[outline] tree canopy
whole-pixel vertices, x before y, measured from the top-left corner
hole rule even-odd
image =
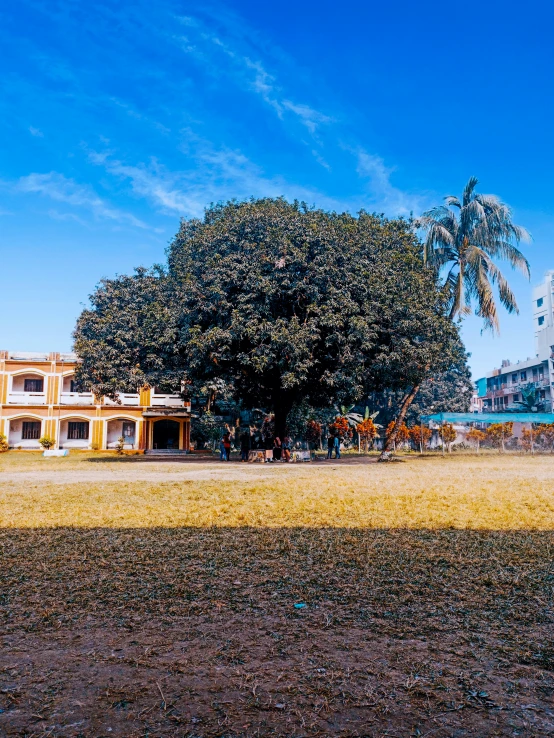
[[[423,381],[412,403],[406,413],[406,422],[410,425],[418,423],[421,415],[443,412],[469,412],[473,390],[473,384],[469,367],[467,362],[468,356],[460,340],[457,351],[453,347],[454,359],[451,365],[445,370],[433,374]],[[379,411],[377,421],[385,425],[397,417],[404,396],[404,392],[385,390],[381,392],[373,392],[365,402],[372,412]]]
[[[425,260],[439,269],[446,268],[446,283],[451,294],[450,318],[470,314],[472,299],[476,302],[476,314],[484,319],[484,327],[499,332],[499,321],[493,286],[497,286],[501,304],[511,313],[519,311],[515,297],[507,281],[495,263],[494,259],[503,259],[529,277],[529,263],[517,247],[521,241],[527,241],[531,238],[525,229],[513,223],[511,209],[494,195],[484,195],[476,192],[478,180],[471,176],[464,189],[461,200],[455,196],[447,196],[444,204],[424,213],[417,223],[427,232],[424,253]]]
[[[317,408],[337,402],[353,402],[376,390],[403,390],[452,365],[459,342],[457,329],[447,317],[445,293],[438,285],[436,272],[423,264],[421,247],[408,221],[367,214],[332,213],[279,199],[264,199],[218,204],[207,209],[203,219],[184,220],[168,249],[168,265],[155,271],[138,270],[135,275],[102,281],[91,298],[91,308],[82,312],[75,331],[75,349],[82,360],[78,379],[97,393],[111,395],[134,386],[184,383],[190,393],[215,379],[225,380],[236,400],[246,407],[264,407],[275,413],[276,432],[282,435],[290,408],[304,401]]]

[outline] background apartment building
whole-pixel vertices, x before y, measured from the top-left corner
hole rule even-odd
[[[67,449],[114,449],[122,436],[126,448],[168,452],[188,451],[190,444],[190,404],[180,396],[157,392],[155,388],[144,388],[136,393],[120,393],[119,402],[106,398],[95,398],[91,392],[78,392],[75,386],[76,355],[55,353],[46,354],[0,351],[0,434],[6,435],[10,448],[38,449],[41,436],[48,435],[55,439],[57,447]]]
[[[515,363],[505,359],[499,369],[495,369],[477,382],[479,397],[482,401],[483,412],[498,412],[521,407],[516,404],[522,400],[524,390],[531,386],[537,391],[538,400],[544,403],[544,412],[554,412],[554,269],[546,273],[542,282],[532,290],[535,356]]]

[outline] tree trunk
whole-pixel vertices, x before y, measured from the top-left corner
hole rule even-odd
[[[273,398],[274,417],[275,425],[275,436],[279,437],[282,441],[287,432],[287,419],[293,404],[292,398],[285,393],[279,390]]]
[[[419,390],[421,384],[416,384],[405,397],[401,405],[400,411],[397,418],[394,426],[389,436],[385,438],[385,442],[381,453],[379,457],[378,461],[382,462],[390,460],[390,449],[394,444],[400,428],[405,419],[408,410]]]

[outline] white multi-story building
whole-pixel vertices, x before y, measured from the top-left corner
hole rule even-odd
[[[538,356],[542,356],[550,359],[554,349],[554,270],[549,270],[545,275],[543,282],[534,288],[532,297],[533,301],[533,313],[535,344],[535,351]]]
[[[549,270],[540,284],[533,288],[532,297],[535,356],[513,363],[508,360],[502,361],[501,367],[490,372],[482,380],[478,380],[479,396],[483,403],[483,412],[499,412],[516,407],[518,402],[522,400],[522,391],[532,385],[538,392],[538,400],[544,404],[544,412],[554,412],[554,270]]]

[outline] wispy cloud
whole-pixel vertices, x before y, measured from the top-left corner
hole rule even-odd
[[[28,130],[32,136],[37,137],[43,138],[44,136],[43,132],[39,129],[35,127],[31,126],[29,126]]]
[[[395,187],[391,181],[391,176],[396,169],[386,165],[382,157],[370,153],[360,148],[352,152],[357,156],[357,172],[360,177],[367,182],[367,192],[371,202],[384,212],[407,216],[412,212],[419,212],[422,208],[423,199],[421,195],[412,194]]]
[[[332,117],[319,111],[315,107],[303,102],[299,103],[291,100],[284,91],[275,73],[269,71],[261,59],[255,57],[252,49],[246,45],[243,34],[233,39],[234,45],[223,41],[219,35],[211,31],[200,19],[189,16],[182,16],[177,19],[189,29],[189,36],[176,38],[182,50],[197,58],[204,66],[212,60],[212,72],[219,74],[224,73],[231,76],[238,85],[257,94],[283,121],[289,113],[313,135],[320,126],[334,122]],[[231,64],[221,65],[213,55],[219,53],[224,55]],[[190,38],[191,33],[195,34],[194,43]],[[233,33],[233,28],[226,27],[228,32]]]
[[[155,160],[145,163],[129,164],[116,158],[109,152],[92,152],[88,155],[93,163],[103,166],[108,173],[129,182],[135,195],[146,199],[158,209],[167,214],[177,213],[181,216],[199,217],[210,202],[232,199],[244,199],[250,197],[276,197],[281,196],[303,200],[311,204],[337,209],[346,206],[338,201],[314,190],[287,181],[280,177],[267,177],[262,170],[239,151],[214,147],[208,142],[195,138],[194,157],[189,170],[170,171]]]
[[[47,213],[50,218],[57,221],[64,222],[75,222],[84,227],[86,227],[89,225],[84,220],[74,213],[60,212],[54,209],[49,209]]]
[[[330,123],[334,120],[331,117],[324,114],[305,104],[296,104],[289,100],[284,100],[282,104],[284,108],[292,112],[299,117],[302,122],[311,133],[315,133],[317,128],[321,125]]]
[[[131,214],[111,206],[99,196],[88,186],[80,184],[58,172],[50,172],[48,173],[32,173],[19,179],[16,184],[16,188],[19,192],[40,194],[58,202],[62,202],[91,212],[95,217],[125,223],[143,229],[148,229],[148,225]]]

